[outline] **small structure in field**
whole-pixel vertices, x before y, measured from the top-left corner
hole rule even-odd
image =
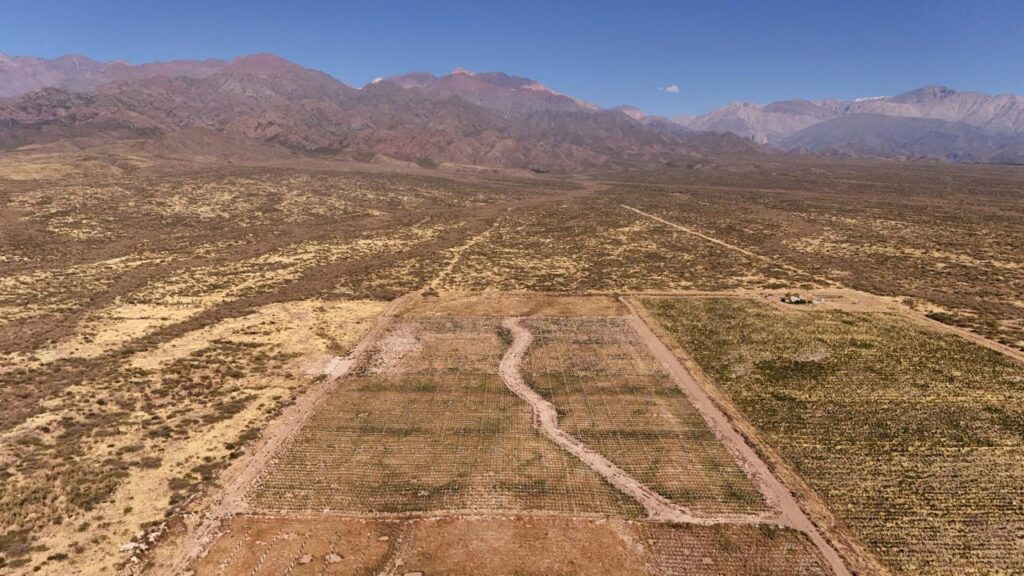
[[[818,304],[822,301],[819,299],[813,299],[805,298],[798,294],[787,294],[781,298],[781,302],[788,304],[797,305]]]

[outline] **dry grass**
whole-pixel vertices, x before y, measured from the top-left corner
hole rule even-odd
[[[756,170],[745,173],[705,173],[696,176],[698,182],[660,180],[658,185],[620,184],[611,194],[626,203],[765,256],[773,257],[856,289],[887,296],[908,297],[920,310],[934,312],[936,319],[970,329],[1002,343],[1024,349],[1024,311],[1017,304],[1024,294],[1024,233],[1024,172],[1014,167],[949,166],[856,162],[835,163],[789,159],[779,161],[772,171]]]
[[[131,358],[132,367],[149,370],[157,369],[196,352],[226,338],[232,338],[236,341],[271,346],[282,353],[290,355],[330,354],[336,356],[345,356],[383,310],[386,304],[379,301],[345,301],[305,300],[268,305],[260,308],[256,313],[222,321],[214,325],[188,333],[157,348],[140,353]]]
[[[818,285],[813,278],[758,259],[745,256],[678,231],[674,231],[624,210],[615,199],[597,196],[565,201],[560,205],[513,212],[499,219],[485,242],[476,243],[461,253],[458,262],[443,279],[439,288],[453,290],[487,290],[580,291],[720,289]]]
[[[20,422],[14,419],[0,435],[0,460],[6,472],[0,487],[0,521],[6,528],[1,553],[8,568],[38,568],[43,573],[66,573],[69,565],[85,572],[110,573],[122,557],[122,547],[155,527],[181,507],[265,425],[309,380],[300,375],[304,365],[326,354],[345,354],[382,307],[381,303],[305,301],[266,306],[250,314],[183,335],[156,348],[109,360],[101,371],[75,370],[80,364],[57,361],[31,370],[19,369],[6,375],[30,385],[37,379],[70,371],[70,385],[35,407],[35,415]],[[9,409],[4,415],[12,418],[17,414]]]
[[[0,321],[4,324],[20,320],[27,320],[48,315],[55,315],[88,305],[89,296],[112,286],[119,277],[139,267],[164,263],[173,259],[169,255],[150,253],[141,253],[95,261],[88,263],[48,269],[41,269],[20,274],[14,273],[0,277],[0,304],[8,311]]]

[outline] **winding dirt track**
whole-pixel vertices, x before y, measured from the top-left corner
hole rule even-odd
[[[543,398],[524,381],[519,368],[525,352],[532,342],[532,334],[521,325],[518,318],[509,318],[502,325],[511,331],[516,338],[500,362],[499,371],[503,380],[508,388],[533,407],[534,424],[544,435],[575,456],[621,491],[633,498],[642,505],[651,519],[662,521],[703,524],[716,523],[713,519],[698,517],[653,491],[597,452],[592,450],[575,438],[558,428],[557,412],[554,406]]]
[[[804,532],[818,549],[837,576],[852,576],[836,550],[825,540],[785,486],[772,474],[770,470],[670,351],[646,325],[629,302],[624,300],[631,310],[630,323],[666,371],[670,374],[704,418],[715,434],[735,456],[745,470],[758,482],[770,504],[778,511],[769,519],[761,515],[697,515],[661,496],[598,453],[558,428],[557,412],[554,406],[535,391],[523,380],[520,370],[522,359],[533,339],[532,334],[515,318],[506,319],[502,324],[514,334],[514,341],[500,362],[499,369],[502,378],[508,388],[533,407],[534,425],[551,440],[575,456],[618,489],[633,498],[644,507],[650,520],[666,522],[707,525],[729,523],[776,523]]]
[[[496,220],[488,229],[481,233],[472,237],[462,244],[450,250],[452,255],[450,260],[445,266],[425,287],[435,289],[443,288],[445,281],[451,276],[458,265],[461,261],[463,254],[488,237],[497,227],[500,220]]]

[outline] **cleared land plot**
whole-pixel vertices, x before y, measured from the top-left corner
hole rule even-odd
[[[227,523],[225,534],[196,566],[198,574],[250,575],[291,574],[316,574],[357,575],[382,573],[390,568],[397,574],[417,573],[454,575],[507,574],[542,576],[612,574],[619,576],[735,576],[755,574],[767,576],[807,576],[828,574],[804,537],[795,531],[768,527],[740,526],[667,526],[617,520],[610,521],[545,517],[517,518],[426,518],[411,520],[376,520],[318,516],[302,518],[239,517]]]
[[[331,392],[249,496],[254,509],[268,511],[339,511],[353,513],[392,513],[446,511],[548,511],[581,514],[639,514],[639,506],[603,482],[601,478],[538,433],[532,425],[530,408],[506,388],[496,371],[505,346],[500,337],[498,319],[396,319],[351,374]]]
[[[825,500],[830,509],[853,530],[890,569],[899,574],[1019,573],[1024,569],[1024,387],[1024,364],[955,336],[930,331],[897,316],[836,311],[787,311],[745,299],[653,298],[643,302],[728,397]]]
[[[710,430],[705,421],[623,318],[531,318],[522,323],[534,334],[534,342],[527,351],[524,374],[527,383],[558,408],[560,428],[602,454],[656,492],[693,511],[707,513],[754,513],[768,510],[760,492]]]
[[[239,517],[233,519],[224,526],[224,535],[216,541],[209,553],[195,564],[196,574],[251,575],[307,574],[360,575],[377,573],[383,567],[391,547],[390,539],[397,531],[398,523],[356,519],[326,519],[259,517]]]
[[[570,317],[579,316],[613,316],[626,315],[628,311],[623,304],[613,297],[605,296],[578,296],[536,293],[472,292],[465,293],[455,292],[446,292],[434,297],[414,297],[409,300],[414,304],[400,315],[407,317],[452,316],[515,317],[544,316]]]

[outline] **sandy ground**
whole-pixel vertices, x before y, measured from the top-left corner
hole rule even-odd
[[[355,362],[378,337],[397,308],[402,305],[402,299],[396,299],[380,316],[377,323],[345,358],[326,358],[321,369],[323,378],[283,412],[282,416],[266,430],[255,448],[234,462],[220,477],[221,488],[210,496],[205,513],[187,520],[185,534],[178,541],[157,549],[146,568],[146,573],[176,575],[187,573],[189,565],[207,549],[217,536],[225,519],[248,511],[244,498],[247,489],[306,420],[334,384],[349,371]],[[130,565],[128,571],[133,574],[136,570]]]
[[[360,355],[379,338],[390,317],[396,314],[421,315],[475,314],[488,315],[505,306],[532,314],[555,315],[569,308],[584,315],[629,315],[630,322],[649,349],[700,412],[718,438],[761,489],[773,511],[762,515],[698,515],[658,494],[600,454],[558,428],[557,410],[525,383],[518,367],[533,338],[517,317],[507,318],[504,323],[515,339],[500,361],[499,372],[509,389],[532,406],[537,430],[645,507],[651,525],[760,530],[776,526],[802,533],[832,574],[850,576],[850,570],[780,480],[670,350],[657,338],[628,300],[602,296],[562,297],[520,294],[450,295],[428,299],[414,293],[393,302],[347,358],[326,358],[312,369],[325,376],[292,406],[268,429],[255,449],[238,460],[221,478],[222,489],[209,497],[206,512],[190,519],[181,535],[155,550],[147,574],[368,573],[396,575],[416,574],[411,559],[432,569],[426,573],[478,574],[486,568],[493,550],[512,544],[491,541],[457,523],[470,517],[458,514],[404,517],[355,518],[335,517],[339,525],[323,533],[313,529],[318,524],[290,516],[274,517],[267,522],[295,528],[276,532],[252,519],[244,498],[247,490],[306,420],[338,379],[344,377]],[[573,559],[569,565],[558,564],[571,557],[582,544],[570,542],[572,534],[555,534],[544,532],[549,541],[567,539],[558,545],[561,554],[546,560],[562,567],[545,572],[531,557],[509,559],[510,574],[642,573],[644,562],[609,572],[600,568],[577,570],[588,565],[586,558]],[[353,538],[360,543],[358,557],[327,550]],[[454,552],[441,553],[457,545],[464,546],[465,562],[453,569]],[[558,515],[521,516],[528,527],[533,522],[556,522]],[[463,534],[456,540],[434,534],[431,530],[440,527]],[[391,522],[421,522],[397,531]],[[368,542],[389,542],[384,551],[368,546]],[[618,551],[612,556],[620,561],[631,556]],[[600,519],[572,518],[572,522],[596,522]],[[351,531],[351,522],[362,522],[360,530]],[[238,569],[223,570],[237,562]],[[514,547],[523,548],[519,537]]]
[[[362,519],[324,514],[288,517],[241,516],[225,522],[224,534],[195,566],[196,575],[311,575],[478,576],[486,574],[532,576],[606,575],[625,576],[746,576],[753,574],[783,576],[822,576],[829,573],[807,541],[798,532],[783,530],[767,535],[756,526],[705,526],[658,524],[615,519],[521,516],[476,516],[399,519]]]

